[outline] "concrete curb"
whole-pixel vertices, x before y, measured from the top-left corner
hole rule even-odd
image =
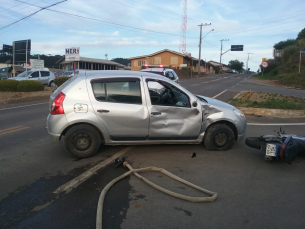
[[[245,114],[259,116],[271,117],[282,118],[305,118],[305,110],[296,110],[278,109],[271,109],[257,108],[253,108],[237,107]]]
[[[44,100],[48,101],[50,97],[50,95],[47,95],[43,96],[36,96],[25,98],[12,98],[8,99],[0,100],[0,105],[12,104],[17,103],[33,101]]]

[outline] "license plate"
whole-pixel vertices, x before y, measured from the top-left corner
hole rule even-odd
[[[266,151],[266,156],[271,156],[275,157],[277,156],[277,152],[278,148],[276,144],[267,144]]]

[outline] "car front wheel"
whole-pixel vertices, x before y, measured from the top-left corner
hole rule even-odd
[[[231,128],[228,126],[224,124],[218,124],[211,126],[207,131],[204,138],[204,145],[206,149],[211,150],[227,150],[231,148],[234,142],[234,134]]]
[[[88,125],[82,125],[84,124],[75,126],[68,130],[68,131],[65,135],[64,142],[64,146],[67,151],[74,156],[78,158],[85,158],[90,157],[96,154],[100,146],[101,142],[101,138],[97,130],[92,127]]]

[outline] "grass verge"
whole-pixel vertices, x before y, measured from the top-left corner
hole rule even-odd
[[[249,91],[251,92],[244,92],[239,94],[237,98],[231,100],[230,102],[233,106],[240,107],[266,108],[271,109],[282,109],[301,110],[305,109],[305,99],[292,96],[285,96],[277,94],[258,92],[253,92]]]
[[[286,73],[280,74],[276,74],[277,72],[272,71],[267,73],[266,72],[263,76],[262,73],[261,73],[257,75],[257,78],[263,80],[279,80],[283,85],[298,88],[305,89],[305,73],[299,73],[301,74],[296,73],[284,74]]]

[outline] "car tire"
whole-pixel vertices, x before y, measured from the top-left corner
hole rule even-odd
[[[252,148],[258,149],[259,150],[263,148],[265,145],[266,147],[266,142],[262,140],[261,140],[257,137],[248,137],[247,139],[246,137],[245,144],[248,146]]]
[[[56,87],[57,86],[54,81],[51,81],[49,84],[50,87]]]
[[[206,149],[211,150],[220,150],[224,151],[225,150],[229,150],[232,146],[234,142],[234,133],[232,129],[228,126],[224,124],[216,124],[210,127],[209,127],[205,135],[204,140],[204,145]]]
[[[92,156],[96,154],[100,146],[101,142],[101,137],[97,130],[94,128],[88,125],[81,124],[73,127],[69,129],[65,135],[64,140],[64,146],[67,151],[74,156],[78,158],[87,158]]]

